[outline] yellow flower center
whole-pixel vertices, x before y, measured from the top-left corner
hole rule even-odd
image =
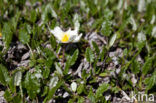
[[[60,41],[64,42],[67,42],[69,39],[69,35],[68,34],[64,34],[62,40]]]

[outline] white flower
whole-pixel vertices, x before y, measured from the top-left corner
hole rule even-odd
[[[58,41],[59,42],[64,43],[77,42],[79,41],[82,35],[82,32],[79,36],[78,33],[78,29],[72,30],[70,29],[64,32],[65,31],[61,30],[61,28],[57,26],[58,27],[56,27],[52,30],[49,31],[55,36]]]

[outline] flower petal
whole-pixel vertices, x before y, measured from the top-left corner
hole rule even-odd
[[[77,31],[78,32],[77,30],[71,30],[71,28],[67,31],[66,32],[69,36],[69,42],[73,42],[73,41],[78,35]]]
[[[70,35],[70,36],[74,35],[78,35],[78,33],[77,29],[73,30],[69,29],[66,33]]]
[[[62,31],[60,27],[58,27],[58,26],[53,29],[55,30],[50,30],[51,33],[60,41],[61,41],[64,31]]]
[[[70,35],[69,41],[72,42],[77,38],[77,35]]]
[[[82,33],[74,39],[73,42],[78,42],[80,39],[82,35]]]

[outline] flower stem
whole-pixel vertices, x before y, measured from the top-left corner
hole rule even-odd
[[[63,48],[62,54],[63,58],[62,56],[62,63],[64,67],[65,58],[65,54],[66,44],[64,44],[62,50]]]

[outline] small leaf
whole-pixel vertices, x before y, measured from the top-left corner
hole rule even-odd
[[[109,84],[103,83],[101,86],[100,85],[96,91],[96,98],[98,98],[102,96],[103,96],[103,92],[107,91],[109,87]]]
[[[21,12],[17,12],[15,16],[15,18],[14,16],[11,20],[11,22],[13,29],[13,31],[16,31],[17,26],[19,18],[20,18]]]
[[[111,38],[109,42],[109,47],[113,46],[114,43],[117,37],[117,36],[116,32]]]
[[[101,73],[98,75],[104,77],[108,76],[108,73],[104,72],[102,73]]]
[[[22,72],[21,71],[17,71],[14,76],[14,84],[15,86],[19,86],[21,82],[22,76]]]
[[[134,59],[132,62],[132,67],[131,68],[132,72],[136,74],[139,73],[140,69],[140,65],[138,61]]]
[[[80,94],[84,91],[84,84],[80,84],[77,89],[77,93]]]
[[[92,44],[94,48],[94,49],[96,52],[96,54],[99,54],[100,51],[98,45],[93,41],[92,40]]]
[[[112,26],[111,28],[112,22],[108,20],[105,20],[102,24],[102,26],[101,31],[104,36],[110,36],[110,35],[112,32]]]
[[[75,50],[72,56],[68,58],[68,59],[65,66],[64,74],[67,74],[70,67],[70,66],[74,65],[78,57],[79,52],[78,48],[77,50]]]
[[[27,29],[20,29],[19,34],[19,38],[20,42],[22,42],[24,44],[28,43],[30,40],[30,36],[26,30]]]
[[[77,88],[77,86],[76,82],[72,82],[71,87],[72,91],[75,92],[76,92]]]
[[[46,67],[45,68],[43,71],[43,78],[45,79],[49,77],[50,72],[50,68]]]
[[[55,87],[57,84],[59,80],[57,76],[50,79],[49,87],[50,89]]]
[[[31,10],[31,17],[30,18],[31,22],[35,23],[37,16],[37,14],[35,10]]]
[[[52,8],[51,4],[47,4],[43,11],[42,15],[41,16],[42,21],[45,23],[47,22],[49,18],[49,14],[53,17],[57,19],[57,15],[53,8]]]
[[[152,58],[148,58],[144,64],[142,70],[143,75],[146,75],[152,66],[152,64],[153,58],[151,57]]]
[[[73,20],[74,24],[74,28],[78,30],[79,30],[80,25],[79,20],[79,15],[76,13],[74,16]]]
[[[6,90],[4,95],[5,99],[9,102],[12,101],[13,98],[11,92],[8,90]]]
[[[154,26],[151,34],[155,39],[156,37],[156,26]]]
[[[78,57],[79,51],[77,48],[76,52],[75,50],[70,60],[70,61],[71,65],[70,63],[71,66],[74,65]]]
[[[104,18],[98,18],[100,19],[96,19],[91,27],[93,29],[98,28],[100,24],[101,26],[103,19]]]
[[[106,47],[104,45],[103,48],[101,52],[100,57],[101,61],[103,61],[106,53]]]
[[[83,97],[79,97],[78,100],[78,102],[76,103],[84,103],[84,99],[85,100]]]
[[[45,98],[43,103],[47,103],[47,100],[51,99],[56,91],[63,83],[63,81],[62,80],[58,81],[58,82],[55,87],[51,88],[48,93],[48,96]]]
[[[45,96],[48,92],[48,90],[49,90],[47,86],[45,86],[44,89],[44,91],[42,95],[41,96],[41,97]]]
[[[66,75],[67,74],[70,67],[70,59],[68,59],[65,65],[64,74]]]
[[[97,103],[95,102],[96,100],[95,99],[95,95],[92,90],[92,87],[89,92],[88,97],[91,102],[92,103]]]
[[[85,55],[86,58],[89,63],[92,63],[94,60],[94,55],[92,50],[90,50],[92,49],[88,47],[86,50]]]
[[[151,77],[145,79],[145,83],[147,86],[146,90],[147,88],[147,90],[151,89],[155,84],[156,86],[156,70]]]
[[[2,33],[2,37],[7,48],[8,46],[9,48],[10,42],[11,44],[13,34],[11,30],[11,25],[9,23],[5,23],[3,27]]]
[[[144,32],[139,32],[137,36],[138,42],[142,42],[146,41],[146,34],[145,36]]]
[[[55,36],[51,36],[50,41],[52,48],[55,49],[56,47],[56,41],[54,37]]]
[[[132,26],[132,30],[136,31],[137,29],[137,25],[134,19],[133,15],[131,15],[129,22],[130,22]]]
[[[59,64],[57,63],[55,63],[55,67],[58,73],[62,76],[63,76],[63,73],[61,69]]]
[[[146,4],[145,0],[139,0],[138,5],[138,12],[141,12],[145,10],[146,8]]]
[[[104,19],[106,20],[111,20],[112,19],[113,15],[113,11],[107,8],[104,10]],[[111,25],[112,23],[113,22],[109,21],[110,23]],[[108,0],[106,0],[106,1],[107,1]]]
[[[41,85],[39,80],[40,79],[36,78],[35,74],[33,74],[29,72],[27,72],[24,82],[24,86],[26,89],[28,94],[31,99],[34,99],[40,91],[40,85]]]
[[[4,85],[7,85],[9,82],[10,78],[8,74],[8,70],[1,64],[0,65],[0,83]]]

